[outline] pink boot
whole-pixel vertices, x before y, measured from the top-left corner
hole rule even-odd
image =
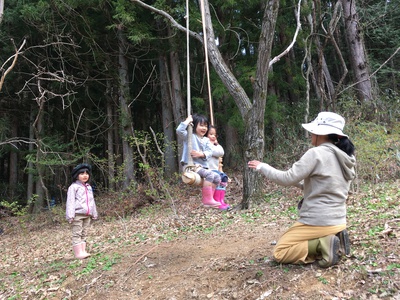
[[[75,258],[80,259],[84,259],[88,257],[89,256],[88,254],[83,252],[83,249],[84,243],[80,243],[80,244],[73,245],[73,249],[75,257]]]
[[[205,207],[207,207],[218,208],[221,204],[213,199],[213,191],[211,186],[206,186],[202,188],[202,202]]]
[[[92,255],[86,251],[86,242],[85,242],[80,245],[82,245],[81,248],[83,255],[86,255],[84,256],[88,257]]]
[[[221,189],[217,188],[214,193],[214,199],[220,203],[220,206],[218,208],[221,210],[227,210],[231,207],[229,205],[224,202],[224,199],[226,191],[225,189]]]

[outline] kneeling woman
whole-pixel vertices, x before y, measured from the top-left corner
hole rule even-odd
[[[303,189],[304,197],[299,206],[299,220],[287,230],[279,240],[274,250],[274,257],[277,262],[299,264],[311,263],[318,259],[319,267],[329,267],[336,264],[341,255],[350,253],[349,237],[346,228],[346,202],[351,181],[355,178],[355,168],[354,146],[347,136],[342,132],[346,121],[340,115],[330,112],[321,112],[313,122],[306,124],[302,124],[303,128],[311,133],[312,143],[314,147],[310,149],[287,171],[280,171],[267,164],[255,160],[248,162],[248,166],[259,171],[269,179],[278,184],[286,186],[296,186]]]

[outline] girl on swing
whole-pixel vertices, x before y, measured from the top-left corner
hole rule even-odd
[[[212,171],[218,173],[221,178],[221,182],[216,188],[214,195],[215,200],[221,203],[220,209],[225,208],[230,209],[229,204],[226,204],[224,200],[225,198],[227,184],[229,179],[227,175],[223,172],[222,167],[222,161],[224,154],[224,149],[219,143],[217,139],[217,130],[215,126],[211,125],[210,124],[207,135],[211,143],[212,147],[212,155],[208,161],[209,167]]]
[[[202,202],[205,207],[214,208],[222,210],[226,210],[227,208],[213,198],[216,187],[221,183],[221,178],[219,174],[209,169],[208,160],[212,155],[211,143],[207,136],[209,124],[208,120],[205,116],[197,114],[187,116],[186,120],[180,123],[176,130],[177,135],[183,138],[183,150],[181,162],[184,170],[189,163],[188,154],[193,159],[193,163],[196,167],[196,173],[198,173],[203,180],[202,193]],[[190,153],[188,148],[188,133],[187,129],[191,122],[193,125],[192,148]]]

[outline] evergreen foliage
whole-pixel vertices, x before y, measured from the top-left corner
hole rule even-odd
[[[10,0],[5,3],[4,17],[0,26],[0,59],[3,64],[15,54],[15,50],[26,37],[27,43],[12,70],[5,79],[0,101],[0,177],[7,187],[2,199],[11,203],[17,199],[21,205],[27,205],[32,196],[27,193],[29,175],[33,176],[32,188],[41,176],[51,195],[56,194],[60,201],[69,181],[69,172],[77,162],[87,161],[97,165],[97,184],[102,190],[112,189],[111,181],[119,181],[123,175],[117,169],[123,165],[122,142],[122,127],[133,127],[135,135],[128,139],[141,142],[139,148],[133,143],[138,180],[146,179],[149,185],[151,175],[164,176],[156,145],[141,144],[145,140],[155,142],[149,128],[155,131],[162,150],[164,134],[159,136],[166,126],[162,119],[165,102],[161,95],[160,70],[160,57],[166,57],[169,77],[172,69],[171,53],[176,54],[183,101],[186,101],[186,35],[172,26],[162,17],[128,0],[99,1],[91,0],[76,0],[24,1]],[[398,1],[371,1],[360,2],[358,7],[371,71],[377,71],[373,76],[380,94],[369,107],[357,105],[350,75],[346,77],[342,87],[328,101],[326,85],[331,83],[336,88],[344,73],[337,46],[348,68],[348,50],[345,44],[343,22],[339,21],[331,37],[326,30],[334,18],[334,7],[332,1],[315,1],[314,11],[310,1],[302,6],[301,15],[302,29],[292,50],[271,68],[265,114],[265,138],[266,160],[274,160],[281,167],[308,146],[299,124],[304,122],[307,108],[306,98],[307,84],[305,73],[309,63],[314,67],[314,80],[322,80],[320,91],[310,79],[309,118],[313,118],[319,110],[338,110],[354,123],[360,117],[360,130],[368,134],[372,123],[362,123],[367,119],[378,126],[388,126],[399,121],[399,53],[390,58],[398,50],[400,11]],[[223,58],[250,98],[253,94],[258,51],[258,43],[264,2],[256,0],[212,1],[211,12],[215,34]],[[222,145],[232,143],[226,150],[225,168],[241,168],[244,128],[243,121],[233,99],[211,67],[211,84],[215,118]],[[203,45],[191,37],[190,50],[191,101],[194,112],[209,114]],[[293,1],[281,1],[274,39],[273,57],[285,50],[292,40],[296,27],[295,10],[297,4]],[[128,42],[123,52],[128,62],[129,86],[128,104],[132,116],[121,117],[121,108],[118,103],[120,86],[118,33],[121,28]],[[184,1],[159,0],[149,3],[171,15],[181,26],[186,26],[186,5]],[[202,35],[200,4],[196,1],[190,1],[190,30]],[[24,192],[12,193],[11,175],[13,171]],[[170,78],[168,83],[171,106],[179,98]],[[322,74],[321,57],[325,58],[331,77],[330,82]],[[111,179],[108,164],[111,156],[116,161],[112,172],[118,179]],[[17,153],[17,166],[15,170],[10,167],[11,153]],[[149,160],[144,164],[138,149],[146,150]],[[306,20],[309,15],[315,16],[313,32]],[[182,120],[173,119],[167,124],[174,127]],[[311,62],[305,60],[307,46],[310,51]],[[35,201],[42,199],[45,207],[47,196],[39,195]],[[145,167],[148,163],[155,172],[150,175]],[[109,156],[108,142],[112,144],[113,154]],[[227,135],[233,131],[237,137]]]

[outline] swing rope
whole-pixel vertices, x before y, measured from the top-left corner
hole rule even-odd
[[[207,77],[207,82],[208,92],[210,111],[210,119],[211,125],[214,125],[213,108],[212,97],[211,92],[210,75],[208,57],[208,45],[206,29],[205,23],[206,25],[205,18],[205,9],[204,0],[200,1],[202,20],[203,30],[204,44],[205,58],[205,62]]]
[[[205,1],[201,0],[201,10],[203,29],[204,42],[205,56],[205,61],[207,77],[207,82],[208,92],[210,111],[210,119],[211,125],[214,125],[213,109],[212,100],[210,79],[210,75],[208,57],[207,37],[205,23],[205,9],[204,2]],[[189,27],[189,0],[186,0],[186,35],[187,47],[186,51],[187,55],[187,115],[189,116],[191,113],[191,101],[190,66]],[[190,154],[192,150],[192,142],[193,128],[192,124],[189,124],[188,127],[187,144],[188,142],[188,165],[186,168],[189,170],[194,168],[193,158]]]
[[[189,0],[186,0],[186,30],[187,52],[187,116],[191,115],[191,95],[190,74],[190,61],[189,54],[190,56],[189,49]],[[189,170],[193,168],[194,166],[193,159],[191,155],[190,154],[192,150],[192,140],[193,128],[192,124],[189,124],[187,129],[188,133],[187,132],[188,154],[188,164],[187,169]]]

